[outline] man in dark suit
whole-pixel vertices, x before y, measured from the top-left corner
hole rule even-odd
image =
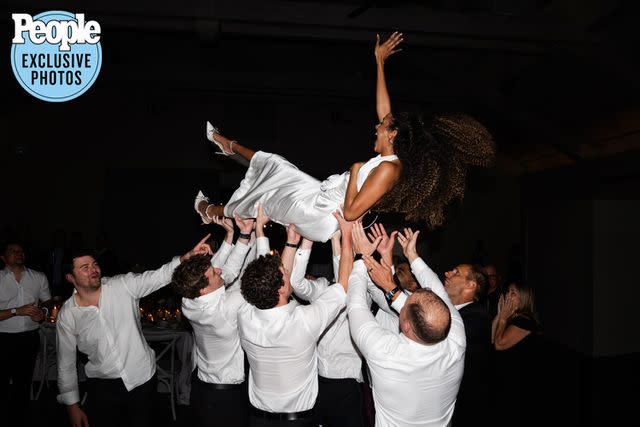
[[[485,305],[481,303],[487,291],[487,279],[479,265],[461,264],[445,274],[444,286],[451,300],[463,319],[467,344],[465,356],[465,366],[463,379],[459,390],[452,422],[453,427],[485,425],[489,397],[489,361],[491,346],[491,320],[488,315]]]

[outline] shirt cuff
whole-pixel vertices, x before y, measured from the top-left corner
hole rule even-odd
[[[296,258],[304,258],[309,259],[310,257],[311,250],[309,249],[297,249],[296,254]]]
[[[367,272],[366,265],[365,265],[363,260],[358,260],[354,262],[352,272],[354,271],[358,271],[360,273],[365,273]]]
[[[391,307],[399,313],[405,304],[407,299],[407,295],[401,290],[395,300],[391,303]]]
[[[80,399],[79,398],[79,390],[75,389],[77,390],[72,390],[68,392],[62,393],[57,396],[57,401],[62,404],[68,405],[72,405],[76,403],[79,403]]]

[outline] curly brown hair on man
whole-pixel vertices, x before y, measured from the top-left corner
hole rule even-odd
[[[489,166],[493,162],[495,155],[495,146],[492,136],[484,126],[471,117],[463,114],[449,114],[424,116],[417,113],[400,113],[394,115],[389,129],[397,130],[397,134],[393,141],[394,152],[398,157],[402,166],[400,178],[391,190],[386,193],[374,209],[380,212],[396,212],[404,214],[406,221],[425,222],[429,228],[435,228],[444,222],[444,208],[456,199],[462,200],[465,192],[465,181],[468,169],[472,166]]]
[[[203,254],[199,254],[191,257],[180,264],[174,271],[172,276],[171,285],[175,292],[184,297],[192,299],[200,296],[200,290],[204,288],[208,285],[208,281],[204,274],[211,266],[211,256]]]
[[[279,254],[262,256],[248,264],[241,279],[241,293],[246,301],[260,309],[270,309],[277,305],[279,298],[279,290],[283,283],[283,275],[280,269],[281,265],[281,260]]]

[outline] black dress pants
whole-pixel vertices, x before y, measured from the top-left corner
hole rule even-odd
[[[319,424],[325,427],[364,427],[363,410],[363,401],[362,384],[358,383],[355,379],[332,379],[319,377],[319,389],[318,396],[315,407]]]
[[[9,419],[16,415],[23,416],[29,414],[30,389],[33,373],[40,342],[38,330],[15,333],[0,333],[0,413],[7,414]],[[8,384],[11,379],[12,385]]]
[[[155,374],[150,380],[128,392],[121,379],[107,379],[87,378],[87,396],[85,409],[90,427],[149,427],[153,418],[154,407],[154,397],[157,390],[157,378]]]
[[[248,410],[248,391],[245,383],[234,385],[226,385],[212,384],[201,381],[196,375],[197,369],[191,377],[190,406],[195,427],[210,427],[214,426],[243,427],[247,426],[248,420],[247,416]]]

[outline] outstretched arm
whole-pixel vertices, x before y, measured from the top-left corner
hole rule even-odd
[[[381,46],[379,33],[376,37],[375,55],[376,59],[377,69],[376,98],[376,108],[379,120],[382,121],[386,115],[391,112],[391,105],[386,83],[384,71],[384,64],[387,58],[402,49],[395,49],[403,40],[403,33],[394,32]]]

